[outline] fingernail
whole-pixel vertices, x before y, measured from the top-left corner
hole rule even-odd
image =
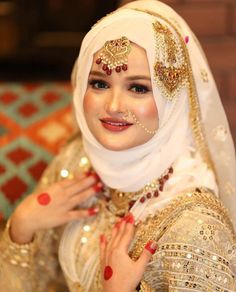
[[[96,192],[100,192],[103,188],[103,184],[100,182],[99,182],[93,186],[94,191]]]
[[[122,220],[121,220],[117,222],[116,222],[114,226],[115,228],[119,229],[122,222]]]
[[[158,247],[157,243],[153,241],[149,241],[145,246],[145,250],[146,249],[152,254],[154,254],[156,251]]]
[[[89,177],[91,174],[91,170],[89,170],[84,173],[86,177]]]
[[[94,216],[95,215],[99,212],[99,208],[95,207],[96,208],[91,207],[93,208],[90,208],[86,211],[88,211],[88,215],[90,216]]]
[[[132,213],[127,214],[124,218],[124,221],[128,222],[126,223],[134,224],[135,220],[134,221],[134,217]]]
[[[101,244],[106,242],[106,239],[104,234],[101,234],[100,237],[100,242]]]
[[[90,174],[93,178],[94,176],[94,178],[96,181],[100,181],[100,178],[97,173],[93,172],[91,172]]]

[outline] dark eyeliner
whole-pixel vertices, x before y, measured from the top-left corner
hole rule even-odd
[[[144,94],[151,91],[149,87],[148,86],[136,83],[132,83],[129,87],[131,91],[132,91],[139,94]],[[144,90],[142,91],[137,91],[131,90],[134,88],[136,88],[135,87]]]

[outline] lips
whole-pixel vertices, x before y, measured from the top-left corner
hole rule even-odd
[[[133,125],[133,124],[126,121],[122,119],[107,118],[103,118],[99,120],[101,121],[103,127],[110,131],[117,132],[123,131],[127,129]]]

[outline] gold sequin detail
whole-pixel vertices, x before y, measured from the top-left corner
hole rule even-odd
[[[143,224],[137,229],[136,238],[136,242],[134,248],[130,253],[130,256],[135,260],[137,260],[141,253],[146,243],[150,240],[158,241],[167,230],[167,225],[169,229],[176,221],[182,213],[186,210],[190,210],[196,206],[197,203],[200,206],[205,206],[216,212],[209,211],[207,215],[210,215],[223,222],[229,227],[233,235],[234,233],[233,228],[226,209],[223,206],[208,189],[204,188],[198,188],[192,191],[188,191],[172,200],[170,204],[164,209],[152,217],[149,216]]]
[[[202,80],[204,83],[208,83],[209,82],[208,75],[207,71],[205,69],[201,69],[201,76]]]

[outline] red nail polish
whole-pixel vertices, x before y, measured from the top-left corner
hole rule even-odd
[[[96,174],[98,173],[92,172],[91,171],[90,175],[93,176],[96,181],[100,181],[100,177]]]
[[[88,215],[91,216],[92,216],[96,215],[99,211],[100,210],[96,207],[94,208],[90,208],[86,211],[88,211]]]
[[[119,229],[122,222],[122,220],[121,220],[117,222],[116,222],[114,226],[115,228]]]
[[[134,221],[134,217],[131,213],[127,216],[126,221],[127,223],[134,224],[135,220]]]
[[[106,242],[106,238],[104,234],[101,234],[100,237],[100,242],[101,244]]]
[[[152,254],[154,254],[156,251],[158,247],[157,243],[153,241],[149,241],[145,246],[145,250],[146,249]]]
[[[86,177],[89,177],[91,174],[91,170],[89,170],[84,173]]]
[[[103,184],[100,182],[99,182],[93,186],[93,188],[95,192],[99,192],[102,191],[103,187]]]

